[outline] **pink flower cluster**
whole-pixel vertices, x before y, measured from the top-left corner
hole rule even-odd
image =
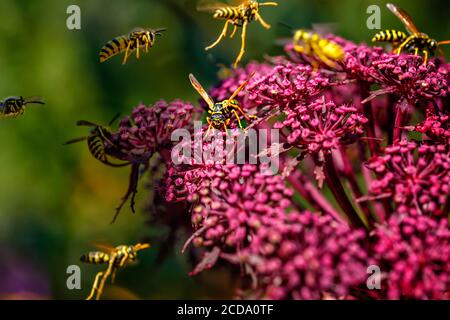
[[[424,144],[420,145],[412,141],[402,141],[386,148],[383,155],[377,156],[371,159],[367,165],[369,169],[373,170],[380,178],[372,182],[370,191],[372,195],[380,197],[387,197],[392,198],[397,208],[398,213],[421,214],[428,214],[440,216],[449,213],[448,201],[450,192],[450,152],[448,146],[437,144]]]
[[[192,122],[196,115],[197,109],[189,103],[186,103],[180,100],[176,100],[168,103],[162,99],[151,106],[139,105],[133,111],[131,117],[126,117],[121,121],[119,130],[111,140],[116,147],[110,149],[118,149],[126,156],[120,160],[127,160],[133,163],[138,162],[144,163],[156,152],[163,152],[170,149],[172,145],[171,139],[171,135],[174,130],[192,126]],[[166,160],[170,160],[170,151],[169,156]]]
[[[358,136],[364,133],[364,125],[369,120],[353,106],[347,105],[336,106],[333,102],[319,99],[309,104],[299,104],[294,108],[285,110],[286,119],[275,124],[274,128],[284,130],[288,132],[286,140],[289,144],[307,152],[307,153],[318,154],[319,152],[330,153],[332,149],[338,149],[341,145],[345,145],[355,141]]]
[[[221,249],[217,253],[235,254],[248,246],[254,234],[264,225],[276,223],[285,213],[285,209],[291,207],[292,190],[288,189],[282,179],[278,176],[267,176],[260,173],[258,167],[250,164],[241,166],[232,164],[210,167],[198,176],[199,171],[188,171],[184,173],[184,182],[191,182],[189,201],[193,203],[191,221],[194,228],[194,236],[190,239],[196,246],[210,249],[215,248]],[[192,185],[194,175],[197,186]],[[181,180],[174,183],[179,184]]]
[[[424,134],[428,137],[435,141],[439,142],[443,144],[450,145],[450,114],[446,113],[447,114],[435,114],[429,111],[424,121],[416,125],[415,129],[416,131]]]
[[[391,217],[385,224],[377,228],[374,232],[374,242],[372,249],[374,262],[380,267],[384,274],[381,290],[373,290],[374,297],[385,299],[448,299],[450,284],[450,232],[447,219],[435,220],[425,216],[410,216],[404,214]]]
[[[273,67],[271,72],[251,83],[248,87],[249,98],[250,102],[257,105],[261,108],[282,109],[291,108],[293,109],[302,102],[309,102],[318,96],[322,90],[330,85],[330,79],[326,76],[318,72],[312,71],[312,67],[304,65],[297,65],[290,63],[281,65],[277,65]]]
[[[209,92],[215,101],[226,99],[253,73],[253,78],[237,98],[245,112],[256,115],[259,119],[251,124],[252,128],[279,129],[280,174],[270,176],[262,173],[260,165],[251,164],[237,165],[205,159],[203,153],[214,150],[214,143],[200,139],[183,143],[191,147],[194,160],[179,152],[170,137],[174,130],[184,128],[191,132],[198,109],[188,103],[159,101],[152,107],[138,106],[129,118],[124,118],[106,149],[112,156],[139,165],[146,165],[155,152],[159,152],[166,169],[165,176],[155,186],[168,209],[162,212],[177,218],[161,220],[170,221],[184,217],[186,221],[177,225],[191,225],[192,230],[184,246],[197,260],[192,275],[213,267],[219,262],[241,270],[240,276],[251,281],[241,281],[240,296],[250,298],[291,299],[363,299],[368,297],[380,299],[442,299],[450,297],[450,242],[448,217],[450,213],[450,139],[449,68],[447,63],[432,58],[426,65],[421,57],[411,55],[394,55],[381,48],[358,44],[330,35],[329,39],[343,47],[345,57],[335,70],[325,69],[314,70],[307,59],[297,59],[287,46],[288,55],[270,59],[265,63],[251,63],[246,67],[235,70]],[[366,285],[368,267],[374,264],[381,269],[381,290],[370,290]],[[274,150],[272,146],[263,153],[269,155]],[[292,148],[298,149],[300,154],[292,152]]]
[[[399,97],[400,101],[404,100],[408,103],[412,105],[424,100],[439,97],[445,97],[448,93],[448,76],[438,70],[433,62],[429,62],[424,66],[422,57],[411,55],[406,55],[382,54],[379,59],[372,62],[368,72],[375,81],[383,87],[380,90],[375,92],[372,97],[381,94],[392,93]]]
[[[361,230],[352,230],[348,225],[336,222],[331,216],[323,216],[305,211],[305,212],[288,214],[278,223],[261,227],[254,237],[250,246],[242,255],[242,259],[249,264],[258,281],[257,286],[257,293],[259,298],[277,299],[321,299],[326,296],[344,297],[350,294],[352,288],[365,282],[368,258],[364,243],[365,233]]]

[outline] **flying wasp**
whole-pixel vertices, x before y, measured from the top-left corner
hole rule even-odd
[[[119,163],[115,163],[111,162],[109,157],[105,150],[105,144],[107,143],[112,146],[114,145],[111,141],[112,133],[109,127],[116,121],[120,114],[117,114],[109,123],[107,127],[85,120],[81,120],[77,122],[77,126],[84,126],[93,127],[89,135],[71,140],[67,141],[65,145],[71,144],[84,141],[87,141],[88,148],[93,157],[104,164],[109,166],[116,167],[121,167],[129,165],[129,162]]]
[[[191,84],[209,106],[207,121],[209,126],[207,131],[207,135],[211,128],[216,129],[223,129],[227,130],[233,114],[238,122],[239,128],[243,129],[238,111],[242,114],[248,122],[252,118],[254,119],[258,117],[251,115],[246,115],[240,106],[239,102],[235,99],[239,93],[244,89],[254,74],[254,73],[236,89],[229,99],[216,103],[212,99],[194,76],[190,73],[189,77]]]
[[[91,264],[108,264],[107,270],[97,273],[90,293],[86,300],[92,300],[95,295],[95,300],[99,300],[103,292],[104,286],[109,276],[111,276],[111,283],[115,282],[116,275],[118,270],[125,267],[131,263],[137,261],[137,252],[150,247],[150,244],[145,243],[143,244],[139,243],[131,246],[121,245],[114,248],[106,245],[96,245],[98,249],[103,251],[98,251],[90,252],[81,256],[80,261]]]
[[[146,54],[149,48],[153,47],[157,36],[162,35],[162,32],[167,30],[165,28],[153,29],[135,28],[137,29],[132,30],[129,34],[120,36],[113,39],[104,45],[100,51],[99,56],[101,63],[116,55],[120,53],[125,52],[122,64],[126,64],[127,60],[131,55],[133,51],[136,51],[136,58],[139,59],[140,57],[140,49],[145,49]]]
[[[317,33],[301,29],[295,31],[292,42],[295,51],[305,55],[310,58],[312,66],[316,69],[318,69],[320,63],[323,63],[334,70],[338,67],[336,62],[344,60],[344,50],[340,45],[332,41],[322,37]]]
[[[28,104],[45,104],[42,97],[27,97],[25,98],[21,96],[15,96],[9,97],[4,99],[0,101],[0,117],[15,117],[21,115],[25,112],[25,109]]]
[[[434,55],[439,46],[445,44],[450,44],[450,40],[439,42],[431,38],[426,34],[419,31],[412,19],[404,10],[389,2],[386,7],[398,18],[399,18],[409,33],[409,36],[400,31],[392,30],[379,31],[372,39],[373,42],[381,41],[393,43],[394,47],[394,53],[399,54],[405,49],[409,52],[413,53],[418,56],[419,53],[423,54],[425,64],[427,63],[429,55]]]
[[[228,27],[230,24],[234,27],[229,38],[233,38],[237,31],[238,27],[242,27],[241,40],[241,46],[240,51],[234,63],[233,67],[236,69],[245,52],[245,44],[248,24],[254,20],[259,22],[266,29],[270,29],[271,26],[264,21],[259,12],[260,7],[265,6],[278,6],[278,3],[274,2],[266,2],[260,3],[255,0],[239,0],[235,6],[218,2],[205,1],[201,1],[198,6],[198,11],[205,11],[213,13],[213,18],[226,20],[224,27],[221,33],[216,41],[204,50],[210,50],[219,44],[223,38],[227,36]]]

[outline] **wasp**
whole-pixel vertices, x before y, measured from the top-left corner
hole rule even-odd
[[[139,59],[140,55],[140,48],[145,49],[146,54],[149,48],[153,47],[157,36],[161,36],[163,32],[167,30],[165,28],[153,29],[135,28],[137,29],[132,30],[129,34],[120,36],[113,39],[104,45],[100,51],[99,56],[101,63],[116,55],[120,53],[125,52],[122,64],[126,64],[127,60],[131,56],[132,52],[136,50],[136,58]]]
[[[189,77],[191,84],[207,104],[209,108],[208,111],[209,115],[207,118],[208,125],[207,135],[211,129],[218,129],[222,128],[227,130],[233,114],[236,119],[237,119],[239,128],[243,129],[238,111],[242,114],[248,122],[252,118],[254,119],[258,117],[251,115],[246,115],[240,106],[239,102],[235,99],[239,93],[244,89],[254,74],[254,73],[236,89],[230,98],[217,103],[215,103],[192,73]]]
[[[295,31],[292,42],[295,51],[309,57],[314,68],[317,69],[321,62],[334,70],[337,66],[336,61],[343,61],[345,53],[342,47],[336,43],[332,41],[322,37],[317,33],[301,29]]]
[[[372,39],[373,42],[381,41],[394,43],[394,52],[399,55],[404,49],[416,55],[420,53],[423,54],[425,65],[427,63],[429,55],[434,55],[439,46],[445,44],[450,44],[450,40],[439,42],[424,33],[420,32],[410,16],[402,9],[393,4],[388,3],[387,8],[402,22],[409,34],[409,36],[403,32],[394,30],[387,30],[379,32]]]
[[[120,114],[118,114],[109,122],[108,127],[97,124],[89,121],[83,120],[77,121],[77,126],[85,126],[92,127],[92,129],[89,134],[89,135],[71,140],[67,141],[65,145],[71,144],[84,141],[87,141],[88,148],[93,157],[102,163],[109,166],[116,167],[121,167],[129,165],[129,162],[121,163],[114,163],[110,161],[110,158],[106,152],[105,147],[106,142],[111,146],[115,145],[111,141],[112,133],[109,127],[116,121]]]
[[[233,38],[236,33],[238,28],[242,28],[241,39],[241,46],[240,51],[234,63],[234,68],[237,68],[237,66],[241,60],[245,52],[246,33],[247,33],[248,24],[253,21],[259,21],[262,26],[266,29],[270,29],[271,26],[264,21],[259,12],[261,6],[278,6],[278,3],[274,2],[266,2],[260,3],[255,0],[240,0],[237,5],[234,6],[227,4],[217,2],[203,1],[198,5],[198,10],[212,12],[215,19],[219,19],[226,20],[224,27],[217,40],[209,46],[204,49],[208,51],[218,45],[227,34],[229,25],[234,26],[229,38]]]
[[[95,294],[95,300],[99,300],[102,294],[104,286],[109,276],[111,276],[111,283],[115,282],[116,275],[118,270],[137,260],[137,252],[150,247],[150,244],[146,243],[143,244],[139,243],[134,245],[121,245],[114,248],[107,245],[96,245],[96,247],[103,251],[98,251],[90,252],[81,256],[81,262],[92,264],[108,264],[107,270],[97,273],[90,293],[86,300],[92,300]]]
[[[15,117],[21,115],[25,112],[25,109],[28,104],[45,104],[42,97],[27,97],[25,98],[21,96],[15,96],[9,97],[4,99],[0,101],[0,117]]]

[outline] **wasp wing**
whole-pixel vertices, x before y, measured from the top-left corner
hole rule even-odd
[[[245,88],[252,77],[254,76],[255,72],[253,72],[247,79],[247,80],[242,83],[235,91],[229,99],[229,100],[233,100],[239,93],[241,91]]]
[[[406,28],[410,34],[419,34],[420,32],[412,20],[412,18],[402,9],[393,4],[389,3],[385,6],[398,18],[399,18]]]
[[[197,80],[192,73],[191,75],[190,73],[189,78],[191,83],[196,90],[202,97],[211,109],[214,107],[214,102],[202,86]]]
[[[31,96],[33,97],[28,97],[24,98],[25,105],[26,104],[32,103],[37,104],[45,104],[45,102],[43,98],[38,96]]]
[[[198,11],[207,12],[213,12],[219,9],[225,8],[233,6],[233,5],[225,3],[219,1],[209,0],[199,0],[197,4],[197,9]]]
[[[116,250],[117,249],[107,244],[101,243],[95,243],[94,245],[97,249],[101,250],[106,253],[110,254]]]

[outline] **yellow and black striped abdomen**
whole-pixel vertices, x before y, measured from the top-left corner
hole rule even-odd
[[[124,36],[117,37],[110,41],[102,47],[99,54],[100,62],[103,62],[116,55],[126,50],[126,49],[128,45],[128,36],[124,35]]]
[[[238,8],[229,7],[225,7],[223,8],[217,9],[214,14],[214,18],[234,20],[242,17],[240,17],[240,12]]]
[[[98,160],[104,163],[108,162],[106,153],[105,152],[104,140],[100,135],[94,134],[92,135],[91,135],[87,138],[88,148],[92,155]]]
[[[90,252],[87,254],[82,255],[80,259],[82,263],[83,262],[93,264],[101,264],[108,263],[109,261],[109,254],[107,254],[103,252],[98,251],[96,252]]]
[[[408,36],[403,32],[402,31],[394,30],[384,30],[379,32],[372,38],[372,42],[389,42],[393,43],[398,42],[402,42],[407,39]]]

